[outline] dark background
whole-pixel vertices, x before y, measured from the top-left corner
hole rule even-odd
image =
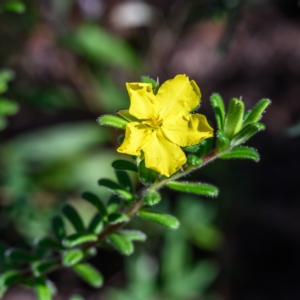
[[[259,150],[262,160],[257,164],[247,161],[217,161],[192,176],[192,179],[212,183],[221,188],[220,196],[216,199],[191,200],[195,207],[200,203],[206,203],[201,209],[205,218],[207,206],[216,212],[208,224],[214,228],[206,245],[200,237],[206,225],[192,231],[180,234],[181,240],[189,249],[189,260],[195,262],[211,259],[219,270],[202,292],[195,288],[192,294],[177,294],[166,287],[167,274],[159,272],[154,277],[155,292],[139,299],[179,299],[300,300],[300,217],[299,181],[300,125],[300,8],[297,0],[268,0],[130,1],[72,0],[65,1],[25,0],[26,13],[20,14],[6,12],[0,15],[0,66],[14,70],[15,78],[5,96],[19,103],[20,111],[9,119],[9,125],[0,135],[0,236],[9,246],[29,248],[35,238],[47,234],[51,217],[66,200],[79,208],[84,216],[91,216],[91,208],[79,199],[81,192],[87,189],[97,192],[105,199],[109,195],[97,187],[97,179],[113,175],[109,162],[118,157],[115,150],[120,132],[111,129],[98,127],[95,121],[98,116],[128,107],[129,102],[124,82],[139,81],[140,75],[148,75],[162,82],[182,73],[197,81],[202,93],[201,112],[214,122],[208,97],[214,92],[220,93],[227,104],[231,97],[242,97],[248,110],[261,98],[269,98],[273,102],[263,117],[267,129],[251,140],[249,145]],[[133,298],[129,291],[135,281],[127,274],[135,271],[117,254],[107,249],[102,251],[91,261],[104,273],[107,283],[100,291],[92,290],[68,270],[53,273],[50,277],[58,287],[58,299],[66,299],[76,293],[88,299],[122,299],[108,294],[116,287]],[[139,253],[150,253],[153,264],[161,265],[168,238],[162,229],[141,224],[149,235],[148,242],[139,248]],[[165,192],[166,204],[161,208],[183,217],[189,210],[177,203],[186,201],[184,196]],[[34,299],[30,291],[21,287],[10,290],[4,299]]]

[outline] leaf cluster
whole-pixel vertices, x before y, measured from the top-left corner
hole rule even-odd
[[[0,258],[2,267],[0,279],[0,296],[11,286],[20,283],[35,288],[37,296],[41,300],[51,299],[55,293],[55,289],[47,277],[48,273],[58,268],[68,267],[93,287],[98,288],[103,284],[104,279],[102,274],[86,261],[97,253],[97,248],[102,246],[111,247],[125,256],[131,255],[134,251],[134,242],[144,242],[147,238],[146,234],[137,229],[125,228],[132,218],[136,216],[147,221],[153,222],[174,230],[179,228],[180,222],[176,217],[153,209],[162,199],[160,190],[163,186],[176,191],[210,197],[216,197],[219,192],[218,188],[210,184],[195,182],[178,181],[178,179],[218,158],[244,158],[258,161],[259,157],[256,150],[241,145],[260,130],[264,129],[264,125],[259,122],[264,111],[270,103],[268,99],[263,99],[255,105],[253,109],[245,113],[243,100],[234,98],[230,102],[226,112],[223,100],[219,94],[213,94],[210,99],[215,113],[217,124],[216,139],[209,138],[196,145],[183,148],[188,156],[187,162],[179,171],[169,178],[165,177],[153,170],[146,167],[144,157],[132,157],[132,161],[120,159],[113,162],[111,166],[115,169],[116,180],[103,178],[98,181],[99,186],[109,190],[112,194],[106,203],[93,193],[85,192],[81,197],[94,207],[95,212],[91,219],[85,224],[76,208],[70,204],[65,204],[58,215],[54,216],[52,222],[52,235],[38,240],[29,252],[22,249],[7,249],[5,245],[0,245]],[[118,116],[106,115],[98,119],[99,125],[106,125],[125,130],[126,124],[130,121],[126,116],[126,110]],[[129,172],[135,173],[139,179],[141,188],[134,187]],[[153,90],[158,89],[158,82],[143,76],[142,81],[153,85]],[[70,234],[66,228],[66,221],[72,225],[74,232]],[[1,113],[1,98],[0,100],[0,115]]]

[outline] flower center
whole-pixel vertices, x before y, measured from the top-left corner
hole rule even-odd
[[[163,122],[164,121],[158,118],[159,117],[155,118],[150,117],[149,119],[142,122],[144,124],[148,125],[148,126],[153,128],[151,129],[156,129],[160,127],[162,124]]]

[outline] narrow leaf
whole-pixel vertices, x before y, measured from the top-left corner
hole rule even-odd
[[[167,183],[168,187],[174,190],[190,193],[193,193],[205,196],[214,197],[218,196],[219,191],[216,187],[211,185],[199,183],[183,182],[171,181]]]
[[[97,119],[98,124],[101,125],[107,126],[111,126],[118,129],[122,129],[125,130],[126,128],[126,124],[129,122],[121,118],[116,116],[110,115],[103,115]]]
[[[57,263],[53,261],[40,261],[42,262],[37,262],[32,265],[32,269],[34,276],[39,277],[43,275],[44,273],[48,273],[51,270],[53,270],[58,267]]]
[[[37,296],[39,300],[51,300],[55,292],[52,287],[53,286],[48,285],[46,279],[42,277],[38,277],[35,281],[35,288]]]
[[[163,213],[146,210],[140,210],[138,214],[141,218],[158,223],[171,229],[178,229],[178,228],[180,224],[178,220],[173,216],[167,214],[163,214]]]
[[[159,82],[158,77],[156,81],[153,79],[147,76],[141,76],[141,82],[144,83],[150,83],[152,86],[153,92],[155,95],[158,91],[159,87]]]
[[[134,201],[134,197],[133,195],[118,184],[109,179],[101,179],[98,181],[99,185],[103,186],[107,188],[113,192],[117,194],[126,200],[132,201],[133,199]]]
[[[155,182],[158,174],[155,170],[150,169],[145,166],[145,160],[142,160],[139,164],[138,168],[139,172],[139,178],[142,183],[147,185]]]
[[[82,198],[86,200],[94,206],[96,207],[100,214],[104,217],[107,213],[106,209],[103,203],[97,196],[90,192],[84,192],[82,196]]]
[[[119,170],[115,170],[116,175],[118,180],[118,183],[122,186],[128,191],[131,192],[133,192],[133,187],[131,179],[128,174],[127,172]]]
[[[224,153],[219,156],[219,158],[224,159],[232,159],[230,158],[237,159],[250,159],[256,161],[254,162],[258,162],[259,160],[259,155],[257,151],[255,149],[247,147],[239,146],[241,147],[236,147],[227,152]]]
[[[98,239],[97,235],[96,235],[92,233],[76,233],[66,237],[63,241],[63,245],[69,248],[73,247],[87,243],[94,242],[96,242]]]
[[[258,123],[251,123],[245,127],[233,138],[231,142],[231,146],[237,146],[244,143],[245,142],[249,139],[255,134],[260,131],[265,129],[265,128],[264,124]]]
[[[64,223],[62,218],[60,218],[62,217],[57,215],[53,217],[52,222],[52,228],[54,233],[56,237],[59,241],[63,239],[65,236],[66,235]]]
[[[85,230],[83,222],[77,211],[74,207],[69,204],[67,204],[62,208],[62,212],[71,223],[76,231],[80,232]]]
[[[219,151],[222,151],[226,149],[230,146],[230,141],[226,136],[223,131],[219,130],[218,129],[216,140],[216,146]]]
[[[72,267],[75,272],[84,280],[93,287],[98,288],[102,286],[104,281],[103,277],[98,270],[94,268],[94,267],[87,263],[81,263],[77,264]]]
[[[118,212],[122,203],[122,200],[116,195],[112,195],[109,199],[107,205],[107,210],[108,214],[110,214]]]
[[[83,250],[79,249],[73,249],[68,251],[67,251],[63,253],[62,260],[63,265],[69,267],[67,266],[72,266],[78,263],[84,258],[85,254]]]
[[[20,281],[22,277],[22,273],[20,271],[16,270],[10,270],[0,275],[0,296],[11,286]]]
[[[225,119],[225,110],[224,103],[222,98],[219,94],[215,93],[211,95],[210,99],[212,106],[214,110],[217,123],[218,129],[223,130]]]
[[[116,113],[125,119],[126,120],[130,122],[137,122],[140,120],[138,119],[129,113],[129,110],[120,110]]]
[[[268,99],[262,99],[256,104],[245,119],[244,118],[243,127],[244,127],[251,123],[255,123],[259,121],[261,119],[262,115],[266,109],[271,103],[272,102]]]
[[[145,194],[144,199],[146,204],[151,206],[155,205],[159,203],[161,199],[161,196],[157,191],[153,190],[147,190]]]
[[[129,217],[125,214],[117,213],[113,213],[108,216],[108,222],[111,224],[115,224],[120,223],[127,222],[129,221]]]
[[[230,139],[241,130],[242,123],[244,111],[244,104],[241,100],[234,98],[230,101],[229,105],[225,120],[224,131],[225,135]]]
[[[43,248],[50,249],[59,251],[60,250],[64,250],[65,248],[58,242],[50,238],[41,238],[43,239],[38,239],[36,242],[37,246]]]
[[[134,230],[124,229],[126,230],[121,230],[117,233],[127,236],[125,237],[131,241],[145,241],[147,238],[146,234],[138,230]]]
[[[104,226],[103,217],[98,213],[97,212],[91,221],[88,227],[87,231],[95,234],[99,234],[102,230]]]
[[[125,160],[117,160],[112,163],[112,165],[113,167],[118,170],[124,170],[138,172],[138,169],[136,165],[132,162]]]
[[[118,251],[127,256],[132,254],[134,250],[134,247],[132,242],[125,236],[121,234],[115,233],[108,235],[108,240]]]
[[[8,249],[5,254],[11,260],[17,262],[33,262],[37,260],[37,258],[33,255],[24,250],[20,249]]]

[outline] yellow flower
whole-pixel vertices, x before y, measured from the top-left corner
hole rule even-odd
[[[130,98],[130,106],[129,111],[119,111],[121,115],[125,113],[130,116],[131,122],[127,123],[125,138],[122,144],[117,150],[118,152],[138,156],[144,153],[146,167],[154,170],[168,177],[177,171],[187,160],[185,154],[181,148],[197,144],[201,142],[202,140],[213,136],[213,130],[208,124],[205,116],[198,114],[191,114],[189,113],[199,105],[201,94],[198,86],[194,81],[190,81],[186,75],[178,75],[173,79],[167,81],[161,85],[156,95],[154,95],[151,84],[145,83],[127,83],[126,85]]]

